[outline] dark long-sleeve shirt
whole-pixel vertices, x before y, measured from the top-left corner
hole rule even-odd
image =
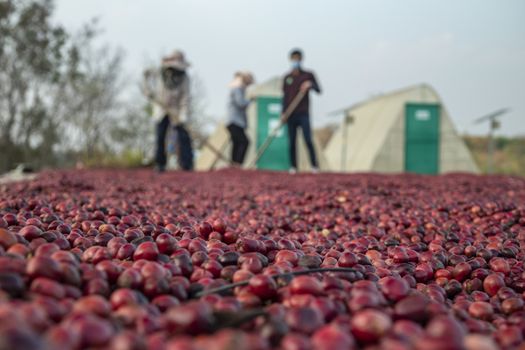
[[[292,72],[288,73],[284,78],[283,85],[283,113],[291,103],[295,97],[299,93],[301,85],[306,81],[312,81],[312,88],[310,88],[318,93],[322,92],[313,72],[307,71],[301,69],[297,75]],[[309,96],[308,92],[298,105],[294,112],[291,114],[309,114]]]

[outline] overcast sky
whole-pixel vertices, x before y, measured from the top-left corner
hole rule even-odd
[[[99,17],[103,33],[99,41],[122,47],[126,51],[125,67],[132,79],[139,79],[145,63],[158,58],[176,48],[183,48],[192,64],[191,72],[198,75],[205,85],[208,113],[219,119],[224,117],[227,91],[226,86],[235,70],[248,69],[254,72],[259,82],[285,72],[289,65],[287,54],[292,47],[301,47],[305,52],[305,67],[315,70],[324,90],[322,95],[313,99],[313,124],[319,126],[336,119],[327,116],[329,112],[352,104],[376,94],[423,82],[429,83],[438,90],[460,133],[485,134],[488,125],[478,126],[472,124],[472,120],[496,109],[509,106],[513,111],[504,117],[501,133],[509,135],[525,134],[525,0],[381,0],[96,0],[57,0],[57,20],[74,30],[92,17]]]

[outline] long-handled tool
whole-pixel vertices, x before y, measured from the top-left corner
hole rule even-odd
[[[214,160],[210,166],[208,170],[210,171],[214,170],[217,164],[220,159],[217,155]],[[226,142],[224,142],[220,148],[219,152],[222,154],[223,154],[230,142],[228,139]]]
[[[219,158],[224,161],[231,165],[232,163],[228,157],[224,156],[222,152],[209,143],[206,138],[202,137],[188,128],[188,132],[192,138],[198,140],[201,144],[205,146],[209,149],[215,154],[217,158]],[[154,95],[150,93],[144,88],[142,88],[142,91],[146,97],[163,108],[172,118],[172,116],[170,113],[170,108],[160,101],[156,99]]]
[[[203,146],[207,147],[209,149],[215,154],[216,158],[216,159],[220,159],[226,162],[230,165],[232,164],[232,161],[222,153],[222,151],[216,148],[210,143],[209,143],[207,139],[199,136],[197,134],[193,134],[193,136],[201,142]]]
[[[282,127],[288,120],[299,104],[305,96],[307,94],[307,90],[301,90],[294,98],[281,117],[278,125],[267,137],[261,146],[257,151],[255,158],[252,161],[249,167],[252,169],[256,167],[257,163],[262,156],[265,152],[273,140],[277,135]]]

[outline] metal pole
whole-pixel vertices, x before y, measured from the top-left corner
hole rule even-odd
[[[494,121],[495,121],[492,117],[490,120],[490,126],[488,138],[488,144],[487,165],[487,171],[488,175],[493,173],[494,155],[494,147],[495,149],[494,140],[494,134],[495,126]]]
[[[343,121],[343,133],[342,138],[343,136],[342,144],[341,165],[341,171],[344,172],[346,171],[347,153],[347,147],[348,135],[347,137],[348,130],[347,130],[349,122],[349,117],[348,112],[346,112]]]

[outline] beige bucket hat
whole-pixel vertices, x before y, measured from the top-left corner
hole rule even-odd
[[[237,71],[234,75],[234,79],[230,82],[228,86],[231,88],[234,88],[239,87],[243,85],[247,86],[252,84],[256,81],[252,73],[248,71]]]
[[[167,68],[168,67],[175,68],[181,70],[186,70],[190,65],[190,63],[186,61],[184,53],[180,50],[174,50],[173,53],[168,56],[164,57],[162,60],[162,66]]]

